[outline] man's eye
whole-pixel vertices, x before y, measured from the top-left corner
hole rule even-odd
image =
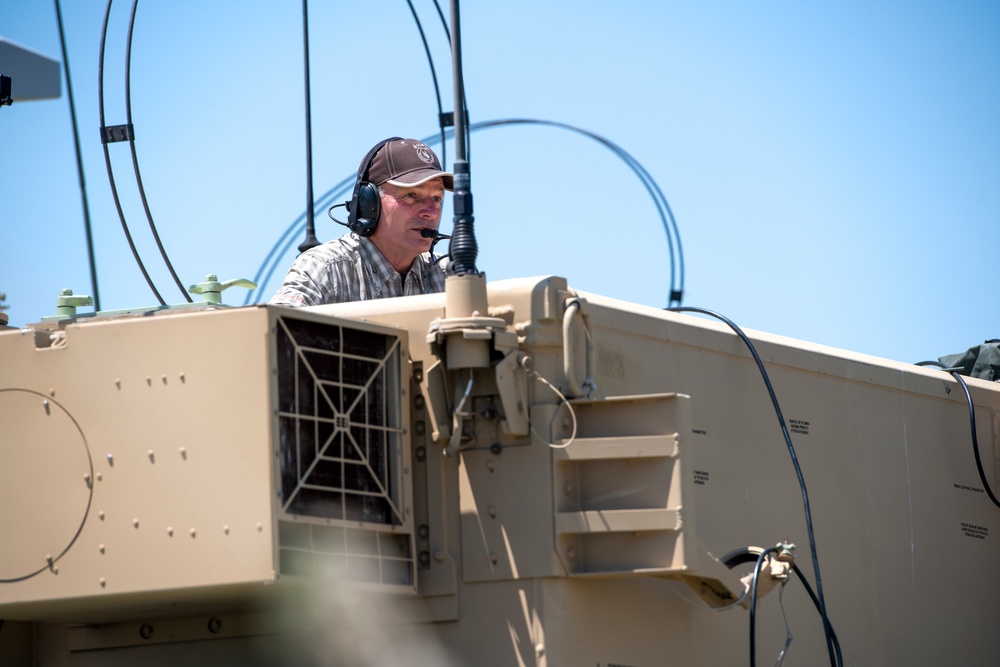
[[[443,197],[439,196],[434,196],[433,198],[434,202],[439,204],[443,201]]]

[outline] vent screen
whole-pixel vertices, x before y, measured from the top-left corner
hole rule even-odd
[[[286,514],[394,526],[404,525],[401,472],[402,468],[401,345],[397,336],[313,321],[278,317],[276,331],[281,506]]]
[[[280,574],[343,579],[361,583],[395,586],[413,586],[413,562],[409,536],[401,533],[380,532],[342,526],[331,526],[282,520],[279,524]]]

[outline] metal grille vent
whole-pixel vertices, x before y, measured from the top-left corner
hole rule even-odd
[[[329,526],[312,523],[279,521],[280,571],[282,575],[297,575],[349,580],[354,582],[395,586],[412,586],[414,581],[412,550],[410,536],[402,533],[367,530],[342,526]]]
[[[401,341],[392,335],[306,320],[278,317],[276,331],[281,508],[288,514],[392,526],[404,525],[401,472],[402,468]]]

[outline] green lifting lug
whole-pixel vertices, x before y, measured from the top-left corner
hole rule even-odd
[[[195,294],[202,294],[204,303],[221,304],[221,292],[230,287],[236,286],[245,287],[249,289],[254,289],[258,286],[254,282],[246,279],[236,279],[220,282],[216,274],[208,274],[205,281],[188,287],[190,293]]]
[[[74,297],[72,289],[63,289],[57,299],[57,318],[71,318],[76,317],[76,307],[93,305],[93,298],[89,296],[79,295]]]

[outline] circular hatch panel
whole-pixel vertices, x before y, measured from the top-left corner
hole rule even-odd
[[[0,389],[0,545],[0,582],[11,582],[26,579],[46,570],[68,551],[81,531],[90,507],[93,489],[93,464],[83,432],[68,411],[55,400],[37,392],[25,389]]]

